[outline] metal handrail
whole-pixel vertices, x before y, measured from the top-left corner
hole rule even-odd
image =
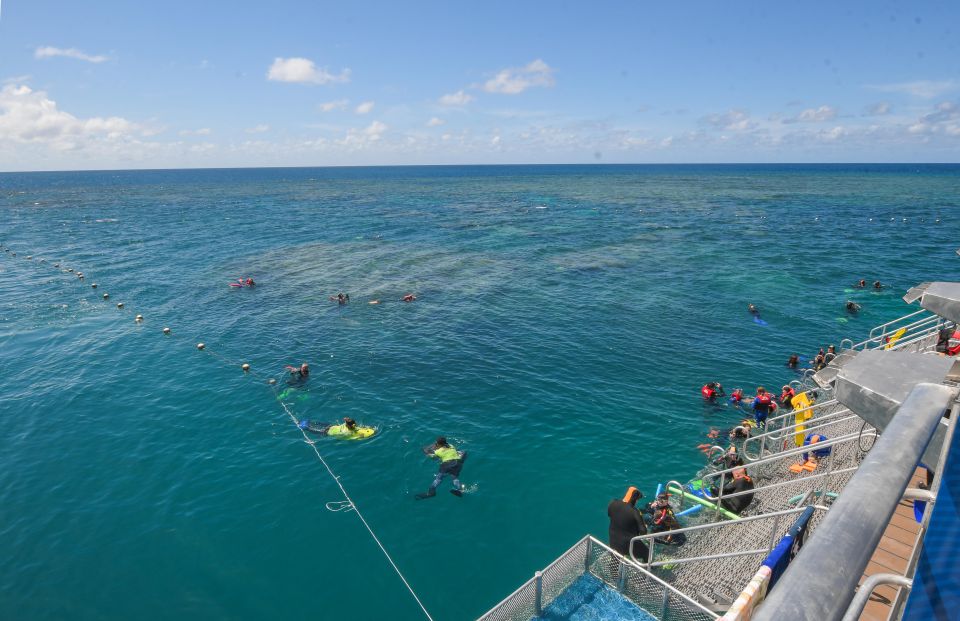
[[[591,535],[586,536],[589,546],[599,546],[615,557],[620,559],[627,564],[643,573],[645,578],[652,579],[661,585],[667,591],[674,595],[679,597],[689,605],[700,611],[705,612],[716,618],[718,615],[694,600],[678,589],[652,573],[633,558],[622,555]],[[590,549],[588,546],[588,553]]]
[[[835,399],[829,399],[829,400],[811,403],[809,406],[796,410],[791,410],[777,415],[773,417],[769,417],[766,421],[766,427],[789,416],[798,414],[821,407],[837,404],[839,402]]]
[[[901,575],[889,573],[872,574],[861,584],[856,593],[841,621],[858,621],[870,597],[875,589],[884,584],[892,584],[910,591],[912,587],[913,581]]]
[[[802,422],[789,425],[785,425],[777,429],[754,436],[745,439],[742,449],[743,456],[753,461],[762,457],[762,452],[765,448],[765,443],[761,443],[760,452],[756,458],[752,457],[748,450],[748,445],[750,441],[766,438],[770,438],[776,441],[786,438],[800,432],[795,428],[803,426],[805,431],[809,431],[854,418],[860,418],[855,414],[846,408],[842,409],[822,416],[818,418],[806,420]],[[826,423],[822,422],[834,417],[838,417],[846,415],[846,419],[834,420],[830,420]],[[776,454],[774,451],[770,454]]]
[[[905,335],[909,334],[913,337],[916,333],[916,329],[924,324],[932,322],[938,325],[944,319],[936,314],[932,314],[921,319],[904,326],[900,326],[895,330],[889,332],[885,329],[880,333],[875,336],[874,333],[877,329],[895,323],[897,320],[874,328],[870,333],[867,339],[854,345],[851,349],[868,349],[867,345],[871,343],[877,343],[885,346],[884,338],[900,329],[906,329]],[[900,319],[904,319],[915,315],[926,310],[921,310]]]
[[[877,330],[882,330],[890,326],[909,318],[928,312],[924,309],[921,309],[882,324],[880,324],[872,328],[868,336],[872,338]]]
[[[869,562],[914,472],[942,419],[945,409],[953,405],[952,423],[960,416],[960,407],[954,404],[958,389],[937,384],[918,383],[888,424],[884,434],[870,452],[811,539],[807,541],[803,550],[790,564],[779,581],[791,585],[789,589],[772,589],[754,617],[755,621],[798,621],[812,619],[828,621],[841,618],[848,608],[864,568]],[[824,563],[830,561],[831,571],[823,571]]]
[[[652,541],[648,548],[648,563],[643,563],[636,559],[634,552],[634,542],[644,542],[664,537],[665,532],[642,535],[631,538],[628,550],[629,558],[642,567],[689,562],[719,558],[728,558],[748,554],[743,552],[732,552],[708,556],[672,559],[658,563],[653,562],[652,557],[656,542]],[[763,519],[774,519],[778,522],[780,517],[804,511],[807,507],[802,506],[770,513],[742,518],[734,522],[727,521],[703,524],[670,530],[668,534],[682,534],[731,526],[733,524],[738,525]],[[816,510],[829,511],[828,507],[820,505],[812,505]],[[763,551],[750,551],[749,554],[756,554]],[[775,547],[771,546],[766,552]]]
[[[732,474],[733,471],[740,468],[751,468],[795,456],[815,450],[833,446],[862,436],[860,433],[851,433],[821,442],[817,443],[813,449],[809,446],[795,447],[766,458],[752,462],[747,466],[739,466],[707,474],[702,477],[701,481],[714,478],[726,474]],[[865,432],[873,435],[880,435],[874,430],[870,432]]]

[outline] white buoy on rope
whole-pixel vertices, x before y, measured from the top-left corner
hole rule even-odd
[[[91,286],[94,290],[95,289],[98,287],[98,284],[96,283],[92,283]]]
[[[27,260],[31,260],[32,259],[32,255],[27,255],[26,258]]]
[[[143,316],[139,314],[135,316],[135,322],[139,323],[143,321]]]
[[[171,333],[171,329],[168,327],[164,327],[162,331],[164,332],[162,333],[168,335]]]
[[[117,309],[122,309],[124,307],[124,303],[122,302],[117,303]]]
[[[198,350],[202,350],[205,348],[205,344],[201,342],[202,343],[198,343],[196,347],[197,347]]]
[[[243,363],[241,366],[241,367],[244,372],[248,372],[250,369],[250,365],[247,363]]]
[[[109,294],[104,292],[103,297],[104,300],[109,299]]]
[[[276,384],[276,380],[275,378],[271,378],[268,380],[268,384],[272,385]]]

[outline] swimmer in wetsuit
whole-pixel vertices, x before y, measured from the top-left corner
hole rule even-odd
[[[848,312],[852,314],[855,314],[861,310],[861,305],[856,303],[851,300],[845,302],[845,307]]]
[[[609,547],[622,555],[629,556],[630,542],[632,538],[647,533],[646,525],[640,512],[636,507],[637,501],[642,497],[642,493],[636,488],[631,485],[622,499],[614,499],[609,502],[607,511],[609,519],[608,540]],[[645,543],[639,542],[634,545],[634,552],[637,558],[646,561],[649,551]]]
[[[436,495],[436,489],[440,484],[445,476],[451,476],[453,488],[450,493],[461,498],[463,494],[463,487],[459,479],[460,474],[466,454],[458,451],[448,443],[445,437],[441,436],[437,438],[435,443],[423,449],[426,456],[440,459],[440,466],[435,478],[427,492],[415,495],[418,500],[432,497]]]
[[[304,361],[298,368],[290,365],[286,365],[285,368],[290,372],[291,376],[287,384],[301,384],[307,380],[310,372],[308,364]]]
[[[355,420],[349,417],[345,417],[342,424],[332,424],[313,422],[309,420],[302,420],[297,424],[300,429],[323,435],[334,436],[343,436],[353,434],[358,430],[358,426]]]
[[[760,311],[754,304],[750,303],[748,305],[748,312],[756,317],[759,317]]]
[[[799,357],[797,353],[795,353],[790,356],[787,363],[787,366],[795,370],[799,365]]]

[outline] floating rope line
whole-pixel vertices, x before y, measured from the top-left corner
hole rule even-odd
[[[270,387],[276,400],[302,435],[305,443],[311,446],[316,456],[339,488],[345,500],[341,501],[330,501],[325,504],[326,509],[332,512],[354,511],[406,588],[429,621],[434,620],[419,597],[348,493],[343,484],[319,451],[315,442],[299,424],[297,418],[287,405],[281,400],[276,388],[277,381],[273,378],[252,370],[248,363],[239,363],[208,349],[203,342],[197,342],[197,349],[215,358],[229,368],[242,368],[244,373],[264,380]],[[59,269],[62,262],[53,264],[54,268],[65,274],[74,272],[73,268]],[[124,303],[117,303],[116,308],[123,312],[132,313],[131,309],[127,308]],[[178,336],[165,326],[163,333],[168,339]],[[13,256],[18,256],[8,247],[0,243],[0,249]],[[138,314],[135,319],[137,325],[142,325],[143,317]],[[109,294],[104,293],[101,298],[105,301],[109,299]],[[93,283],[90,289],[97,289],[97,283]],[[83,278],[78,278],[76,282],[83,283]],[[28,255],[25,259],[32,260],[32,256]],[[39,263],[46,263],[42,258]]]

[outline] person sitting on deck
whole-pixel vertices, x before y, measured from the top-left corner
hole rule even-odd
[[[631,538],[647,534],[647,528],[642,516],[636,506],[637,501],[642,497],[642,493],[635,487],[630,486],[622,500],[613,498],[608,505],[608,516],[610,520],[608,534],[609,547],[624,556],[629,556]],[[646,544],[639,542],[633,546],[633,551],[637,558],[646,560],[649,551]]]
[[[652,533],[665,533],[682,528],[674,513],[669,501],[669,493],[663,492],[658,495],[656,500],[652,502],[648,505],[647,510],[651,515]],[[662,538],[657,538],[657,543],[665,543],[671,545],[681,545],[686,542],[686,535],[683,533],[678,533],[674,535],[668,535]]]
[[[813,450],[809,453],[806,452],[801,455],[804,462],[811,460],[815,462],[830,455],[832,447],[829,446]],[[827,440],[828,438],[820,434],[812,433],[806,436],[802,446],[811,446]]]
[[[709,382],[701,388],[701,394],[706,401],[713,402],[715,401],[716,397],[726,395],[722,386],[719,382]]]
[[[742,492],[746,492],[754,489],[754,484],[744,468],[738,468],[732,472],[733,480],[726,484],[722,491],[723,497],[720,502],[721,507],[735,514],[740,515],[752,502],[754,495],[749,493],[730,498],[726,496]],[[721,493],[716,486],[711,486],[711,494],[715,497]]]

